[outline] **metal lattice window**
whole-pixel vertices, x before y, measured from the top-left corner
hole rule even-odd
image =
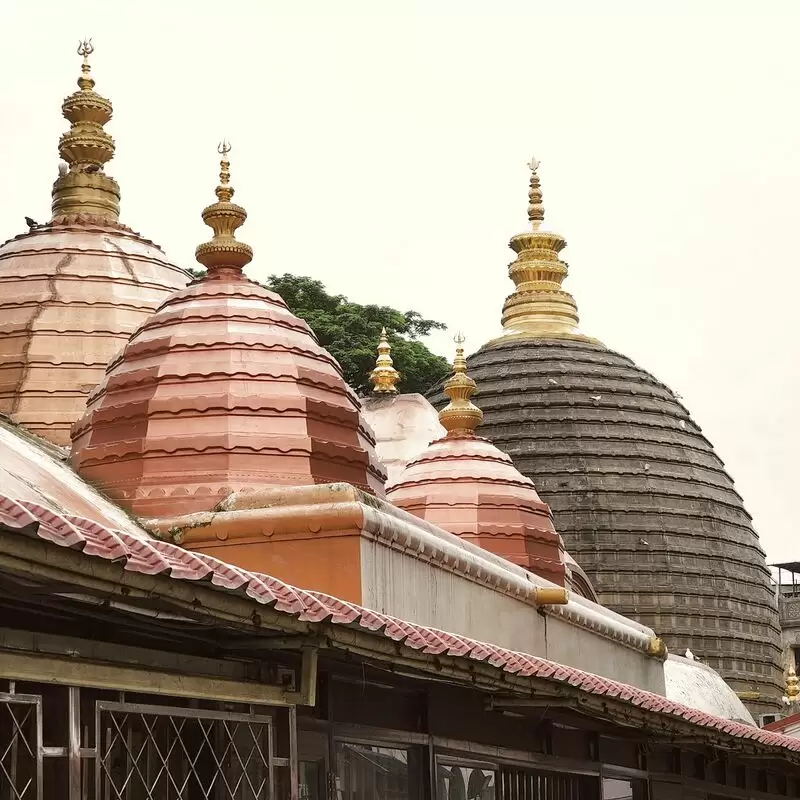
[[[42,774],[41,726],[41,708],[40,697],[0,693],[0,799],[5,800],[32,800],[41,796]]]
[[[599,796],[599,781],[598,777],[554,772],[541,772],[507,768],[501,772],[502,799],[507,800],[528,800],[532,798],[539,800],[596,800]]]
[[[272,734],[270,717],[131,704],[98,703],[96,717],[98,749],[96,763],[96,797],[100,800],[268,800],[272,797]]]

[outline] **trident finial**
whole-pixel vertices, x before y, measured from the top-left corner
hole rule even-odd
[[[79,44],[77,50],[78,55],[82,56],[85,62],[87,61],[89,56],[93,53],[94,49],[91,39],[84,38]]]
[[[231,151],[231,146],[227,139],[223,139],[218,145],[218,153],[224,157],[222,158],[226,158],[228,153]]]
[[[527,164],[532,173],[536,174],[541,163],[541,162],[534,157],[533,156]]]
[[[460,330],[453,339],[456,345],[456,355],[453,364],[454,373],[466,373],[467,365],[466,359],[464,357],[464,349],[463,345],[465,341],[465,337]]]
[[[91,69],[89,63],[89,56],[95,51],[91,39],[84,39],[79,44],[77,50],[78,55],[82,56],[83,60],[81,67],[81,75],[77,81],[79,88],[83,91],[89,91],[93,90],[95,83],[90,73]]]

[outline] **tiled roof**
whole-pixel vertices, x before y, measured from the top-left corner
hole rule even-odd
[[[676,718],[697,726],[767,746],[800,753],[800,740],[711,715],[674,702],[656,694],[537,657],[404,621],[316,592],[298,589],[270,576],[237,568],[207,555],[190,552],[174,544],[154,539],[147,540],[79,517],[62,515],[31,501],[17,501],[0,494],[0,529],[36,536],[59,545],[82,551],[88,557],[125,562],[125,569],[149,575],[164,574],[176,580],[208,581],[214,587],[243,594],[260,603],[271,605],[279,611],[313,623],[327,620],[334,624],[351,625],[376,633],[430,655],[444,655],[483,662],[510,674],[567,684],[589,694],[617,699],[649,712]]]

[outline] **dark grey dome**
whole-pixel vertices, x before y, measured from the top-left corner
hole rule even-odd
[[[476,401],[485,414],[480,433],[510,455],[521,472],[533,480],[542,498],[549,503],[568,551],[587,572],[603,604],[654,629],[677,655],[688,649],[719,672],[737,692],[761,694],[743,696],[754,713],[773,711],[783,693],[780,635],[777,608],[763,551],[742,501],[722,463],[685,408],[665,385],[624,357],[598,344],[572,339],[507,339],[490,343],[468,359],[469,369],[478,386]],[[438,408],[445,401],[438,388],[428,394]]]

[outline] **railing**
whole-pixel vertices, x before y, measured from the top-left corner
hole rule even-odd
[[[42,800],[42,767],[43,761],[41,697],[36,696],[20,695],[9,693],[0,693],[0,800]]]
[[[101,800],[180,800],[191,797],[206,800],[266,800],[273,797],[272,721],[270,717],[120,703],[98,703],[96,716],[98,749],[96,760],[95,797]]]
[[[800,596],[788,596],[779,596],[779,612],[781,620],[796,620],[800,623]]]
[[[0,800],[227,800],[271,800],[276,797],[297,798],[296,714],[293,707],[277,708],[241,706],[224,711],[218,703],[196,701],[174,706],[130,702],[120,693],[70,687],[35,685],[36,694],[16,692],[17,685],[10,681],[9,691],[0,693]],[[165,698],[176,704],[181,700]],[[34,684],[25,684],[30,692]]]

